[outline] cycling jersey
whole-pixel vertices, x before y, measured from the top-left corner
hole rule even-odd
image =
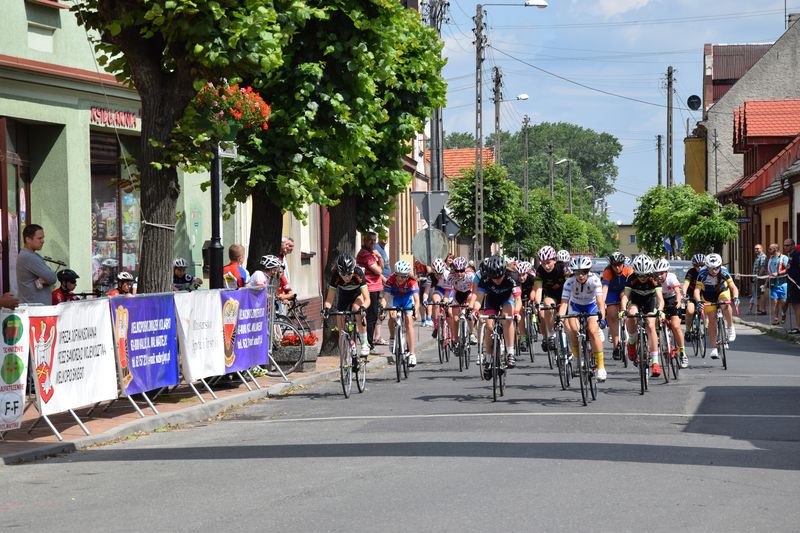
[[[260,270],[253,273],[248,280],[247,286],[252,287],[258,287],[265,286],[272,282],[265,272]],[[277,294],[287,294],[291,292],[291,288],[285,275],[281,272],[279,280],[279,285],[277,290]]]
[[[497,284],[491,279],[482,280],[478,281],[477,292],[486,294],[484,304],[484,309],[488,311],[500,312],[505,304],[513,305],[515,297],[519,297],[521,293],[520,288],[514,280],[505,275],[501,283]]]
[[[78,300],[78,298],[73,292],[64,290],[64,289],[60,287],[52,292],[51,297],[51,301],[52,305],[56,305],[59,303]]]
[[[535,284],[535,278],[533,274],[528,274],[525,280],[521,284],[521,292],[523,297],[527,300],[533,289]]]
[[[552,270],[548,272],[540,264],[535,273],[535,282],[541,284],[543,290],[544,296],[548,296],[556,300],[560,298],[562,289],[567,277],[566,263],[561,262],[556,262]]]
[[[349,281],[345,281],[338,272],[334,273],[329,285],[329,289],[335,289],[338,295],[336,307],[338,311],[350,311],[351,307],[360,294],[362,287],[367,288],[367,283],[363,268],[356,267]]]
[[[670,299],[676,298],[676,292],[681,286],[679,281],[674,273],[668,272],[665,280],[662,285],[662,293],[665,300]]]
[[[466,271],[462,277],[452,271],[448,277],[447,282],[454,291],[459,292],[471,292],[473,280],[475,275],[472,273]]]
[[[413,295],[419,293],[419,287],[416,280],[412,278],[408,278],[402,282],[398,281],[396,274],[392,273],[385,283],[384,291],[393,297],[393,301],[392,306],[399,307],[411,307],[413,304]]]
[[[184,290],[192,288],[195,277],[190,274],[185,274],[184,276],[180,277],[173,275],[173,286],[174,290]]]
[[[694,290],[696,286],[696,281],[700,270],[695,267],[691,267],[687,272],[685,276],[684,280],[689,282],[687,289],[687,297],[693,299],[694,299]]]
[[[658,281],[651,275],[648,275],[645,279],[640,279],[638,275],[632,274],[627,277],[625,290],[629,293],[631,299],[646,299],[655,296],[656,292],[661,291],[661,287]]]
[[[716,302],[720,294],[728,290],[732,282],[732,278],[727,269],[722,267],[716,275],[712,275],[707,268],[703,268],[697,275],[696,285],[700,290],[701,297],[704,301],[711,302]]]
[[[602,284],[608,288],[605,304],[607,305],[612,305],[619,304],[621,295],[625,288],[627,279],[633,272],[632,266],[624,265],[620,275],[616,275],[611,266],[607,266],[602,273]]]
[[[232,279],[232,281],[226,283],[226,288],[240,288],[245,286],[249,278],[248,272],[237,262],[231,262],[223,268],[223,278],[227,277]]]
[[[562,291],[561,300],[576,304],[581,306],[585,306],[596,302],[598,298],[602,297],[602,284],[599,278],[591,272],[586,281],[583,283],[578,282],[577,278],[572,277],[567,280]]]

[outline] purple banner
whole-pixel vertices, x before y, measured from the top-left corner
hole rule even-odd
[[[166,295],[144,295],[133,297],[115,297],[110,300],[117,361],[122,390],[127,395],[144,392],[166,386],[176,385],[179,380],[175,309],[172,294]]]
[[[240,289],[235,291],[221,291],[223,334],[223,343],[226,371],[230,372],[246,370],[254,366],[266,364],[268,360],[267,328],[266,319],[266,290]]]

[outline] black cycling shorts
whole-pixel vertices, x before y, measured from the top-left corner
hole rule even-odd
[[[657,299],[654,293],[652,296],[637,297],[631,296],[629,300],[631,304],[637,306],[639,312],[644,313],[653,313],[657,308]]]
[[[467,300],[467,299],[471,293],[471,291],[455,291],[454,298],[457,303],[461,305],[465,304]]]
[[[338,311],[351,311],[353,304],[360,294],[360,290],[355,290],[349,291],[339,290],[337,298],[336,309]]]
[[[665,298],[665,305],[664,310],[666,318],[670,318],[676,316],[680,316],[679,310],[677,306],[677,297]]]

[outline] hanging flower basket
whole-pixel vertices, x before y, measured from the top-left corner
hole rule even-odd
[[[270,107],[252,87],[241,87],[237,84],[229,85],[225,83],[217,85],[209,82],[200,89],[187,109],[186,120],[189,124],[193,123],[199,130],[207,132],[212,139],[224,141],[233,141],[241,130],[259,129],[268,130],[268,121],[271,111]]]

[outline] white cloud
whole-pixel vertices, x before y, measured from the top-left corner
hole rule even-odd
[[[650,0],[596,0],[593,7],[595,11],[606,17],[612,17],[645,7],[650,3]]]

